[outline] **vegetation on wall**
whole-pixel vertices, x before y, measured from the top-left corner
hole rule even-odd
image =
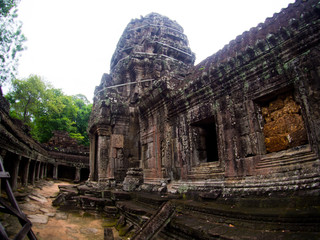
[[[78,140],[78,142],[85,145],[89,145],[89,141],[87,131],[87,126],[91,111],[92,106],[84,95],[79,94],[72,96],[65,95],[60,89],[55,89],[49,84],[43,81],[39,76],[31,75],[29,78],[21,80],[17,79],[13,80],[11,84],[12,86],[11,91],[5,96],[11,105],[10,113],[11,117],[18,119],[30,127],[31,131],[30,132],[33,137],[40,142],[47,142],[52,136],[52,132],[55,130],[60,130],[69,132],[70,136]]]

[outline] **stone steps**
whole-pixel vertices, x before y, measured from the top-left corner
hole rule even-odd
[[[135,199],[136,202],[139,202],[149,206],[152,208],[157,209],[165,202],[169,200],[170,198],[166,197],[168,196],[163,195],[148,193],[140,192],[136,194]]]
[[[216,178],[223,175],[223,173],[219,167],[219,163],[217,162],[208,162],[206,163],[201,163],[200,165],[192,167],[191,171],[189,171],[188,175],[188,179],[194,180],[197,179],[203,179]]]
[[[317,159],[317,155],[315,153],[309,152],[310,153],[305,153],[297,154],[293,156],[282,156],[278,158],[263,158],[258,164],[256,168],[259,169],[264,168],[275,167],[279,167],[294,164],[299,164],[313,161]]]
[[[200,218],[194,214],[183,214],[172,219],[170,226],[165,229],[160,236],[164,239],[197,239],[201,240],[216,239],[226,239],[235,240],[242,239],[253,240],[260,239],[258,240],[281,239],[298,239],[302,240],[313,239],[317,239],[319,233],[313,232],[293,232],[283,229],[279,226],[277,229],[271,230],[267,230],[255,229],[254,226],[245,228],[239,225],[232,219],[214,219],[210,217],[202,217]],[[308,227],[305,224],[304,227]]]
[[[295,206],[283,208],[278,208],[274,206],[266,207],[260,207],[244,206],[235,201],[235,203],[228,205],[222,203],[210,202],[206,202],[182,201],[175,201],[178,213],[172,219],[170,223],[160,235],[161,239],[241,239],[317,239],[318,234],[317,231],[320,219],[318,210],[306,207],[299,208]],[[260,200],[256,198],[256,205],[259,205]]]

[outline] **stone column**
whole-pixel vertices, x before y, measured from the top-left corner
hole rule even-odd
[[[56,180],[58,179],[58,164],[55,164],[53,168],[53,179]]]
[[[99,183],[103,183],[108,181],[107,171],[110,158],[109,154],[110,148],[110,141],[111,129],[110,125],[105,127],[101,127],[97,129],[98,136],[98,140],[97,147],[98,147],[97,152],[97,164],[95,167],[95,171],[98,171],[98,181]]]
[[[23,170],[22,184],[23,186],[27,186],[28,182],[28,181],[30,166],[31,159],[29,159],[31,158],[27,159],[25,166],[25,168]]]
[[[47,178],[47,173],[48,163],[46,163],[44,169],[44,178]]]
[[[108,177],[111,181],[111,179],[115,179],[115,171],[119,169],[123,168],[124,157],[123,156],[124,139],[123,135],[118,134],[114,134],[112,135],[111,136],[111,150],[109,163],[108,168]]]
[[[33,169],[31,179],[31,184],[34,185],[35,184],[36,170],[37,166],[37,162],[35,160],[33,164]]]
[[[37,165],[36,170],[36,181],[38,181],[40,177],[41,162],[39,161],[40,162],[36,162],[36,167]]]
[[[7,151],[3,149],[0,151],[0,154],[2,158],[3,163],[4,165],[4,161]],[[1,194],[1,185],[2,187],[1,178],[0,180],[0,196]]]
[[[89,180],[91,181],[95,181],[98,179],[95,179],[95,167],[96,149],[96,141],[95,134],[90,134],[90,144],[89,161],[89,168],[90,172],[89,175]]]
[[[77,182],[75,183],[80,182],[81,178],[81,168],[80,167],[76,167],[76,170],[74,182]]]
[[[10,181],[11,181],[11,185],[12,191],[16,191],[17,187],[17,180],[19,171],[19,167],[21,159],[21,156],[17,156],[13,161],[13,169]]]
[[[41,161],[40,175],[40,179],[43,179],[44,173],[44,164],[46,163],[42,162]]]

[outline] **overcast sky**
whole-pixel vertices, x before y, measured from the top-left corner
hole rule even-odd
[[[152,12],[156,12],[175,20],[183,27],[191,48],[196,55],[196,63],[215,53],[237,36],[262,22],[268,17],[288,6],[293,0],[196,0],[111,0],[21,0],[19,7],[19,17],[23,24],[23,32],[28,40],[26,44],[28,49],[22,53],[19,66],[19,78],[25,78],[32,74],[37,74],[57,88],[61,88],[65,94],[72,95],[80,93],[86,95],[89,101],[92,101],[95,86],[99,85],[103,73],[109,73],[110,67],[110,61],[118,41],[126,26],[132,19],[147,15]]]

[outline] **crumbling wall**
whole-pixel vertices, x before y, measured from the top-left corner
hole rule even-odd
[[[262,113],[265,123],[263,127],[263,131],[265,138],[265,143],[267,152],[275,152],[298,146],[306,144],[308,141],[304,122],[301,114],[300,107],[293,99],[293,96],[290,94],[286,94],[283,96],[278,96],[276,100],[271,101],[264,107],[262,107]]]

